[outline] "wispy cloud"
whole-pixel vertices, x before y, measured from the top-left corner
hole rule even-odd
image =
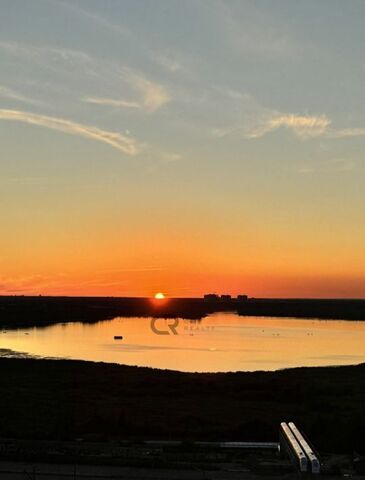
[[[51,278],[51,277],[38,274],[33,275],[24,276],[16,277],[0,277],[0,292],[3,292],[5,294],[14,294],[27,292],[33,290],[33,291],[46,285],[51,284],[56,280]]]
[[[164,55],[156,55],[154,58],[155,61],[165,69],[170,72],[172,73],[176,73],[182,71],[180,70],[185,70],[181,62],[171,55],[170,56]]]
[[[93,104],[110,106],[116,108],[122,108],[143,110],[148,113],[152,113],[156,111],[164,105],[171,101],[171,96],[164,86],[151,81],[141,75],[134,72],[130,69],[126,68],[122,70],[122,76],[127,84],[135,91],[139,94],[139,100],[129,100],[121,98],[114,98],[102,97],[88,96],[81,99],[84,102]]]
[[[155,83],[138,74],[128,70],[128,74],[126,78],[127,82],[142,95],[143,99],[142,103],[145,109],[150,112],[154,112],[155,111],[167,103],[171,101],[171,96],[164,86]]]
[[[164,271],[166,267],[161,264],[149,264],[147,263],[123,268],[105,269],[93,271],[92,278],[84,277],[79,277],[71,272],[60,272],[49,275],[38,273],[32,275],[6,276],[0,275],[0,294],[31,294],[48,293],[52,292],[58,294],[68,292],[87,291],[88,287],[96,290],[104,288],[116,287],[123,288],[127,287],[131,277],[138,278],[142,275],[156,273]]]
[[[74,3],[70,3],[62,0],[52,0],[55,4],[65,8],[69,10],[73,13],[79,14],[87,19],[92,21],[95,25],[119,35],[128,35],[130,34],[129,30],[125,27],[114,23],[102,16],[92,11],[85,9]]]
[[[150,41],[146,41],[137,33],[130,29],[125,25],[118,24],[106,17],[101,15],[92,10],[83,8],[77,5],[61,0],[49,0],[84,19],[91,21],[94,26],[99,27],[110,33],[125,39],[128,38],[133,42],[133,45],[144,51],[152,61],[163,67],[167,71],[174,74],[185,70],[183,63],[177,59],[176,55],[172,53],[160,53],[152,47]]]
[[[86,125],[65,119],[36,114],[24,111],[0,109],[0,120],[15,121],[43,127],[61,132],[99,141],[105,143],[122,152],[128,155],[133,156],[139,153],[142,147],[135,139],[117,132],[113,132],[100,129],[96,127]]]
[[[356,137],[361,136],[365,136],[365,128],[363,127],[360,127],[356,128],[348,128],[342,129],[332,130],[329,132],[329,136],[336,138]]]
[[[20,93],[15,91],[14,90],[2,85],[0,85],[0,97],[25,103],[36,105],[38,105],[42,102],[40,102]]]
[[[244,56],[248,55],[273,60],[284,57],[293,56],[294,53],[303,48],[296,43],[293,37],[286,32],[285,25],[276,25],[272,18],[266,11],[254,2],[228,2],[221,0],[213,0],[209,2],[200,2],[206,9],[208,15],[213,17],[218,28],[223,41],[227,42],[233,52],[237,53]],[[245,10],[245,15],[241,16],[242,8]]]
[[[234,135],[249,139],[259,139],[270,133],[282,130],[288,130],[301,140],[317,138],[330,139],[348,138],[365,136],[365,127],[360,126],[345,128],[335,125],[333,120],[323,112],[314,114],[285,112],[261,104],[250,94],[223,88],[215,88],[208,97],[208,101],[212,104],[214,98],[222,117],[215,116],[221,123],[210,127],[211,136],[218,138]],[[224,120],[224,111],[229,113]]]
[[[117,108],[129,108],[140,109],[142,105],[137,102],[136,102],[125,100],[120,99],[120,100],[109,98],[87,97],[82,98],[82,102],[99,105],[104,105],[111,106]]]
[[[316,137],[325,133],[328,127],[331,123],[331,120],[325,115],[320,115],[318,116],[310,115],[282,114],[273,116],[260,125],[251,129],[245,133],[245,138],[258,138],[263,136],[268,133],[281,128],[286,128],[292,130],[294,134],[301,138],[305,138]]]
[[[142,110],[148,113],[152,113],[156,111],[171,100],[170,94],[161,86],[148,81],[139,76],[138,83],[129,82],[133,87],[141,92],[143,98],[139,101],[112,98],[88,96],[81,99],[83,102],[92,104],[109,106],[120,109],[133,109]]]
[[[73,76],[70,71],[78,71],[80,76],[86,79],[94,78],[99,84],[98,90],[113,90],[113,96],[84,95],[80,97],[82,101],[100,105],[107,105],[117,108],[132,108],[152,113],[171,101],[171,95],[165,86],[148,78],[144,74],[116,61],[108,60],[92,56],[82,50],[77,50],[12,42],[0,41],[0,49],[10,55],[15,56],[38,65],[43,69],[63,77],[64,83],[72,82]],[[128,96],[133,98],[120,98],[118,94],[121,89],[128,92]],[[12,92],[3,90],[8,94]],[[107,78],[104,72],[108,72]]]
[[[53,60],[54,62],[62,60],[80,62],[80,61],[89,62],[93,59],[85,52],[78,50],[37,45],[8,41],[0,41],[0,48],[2,51],[15,56],[30,58],[33,60],[43,61],[46,56],[48,61]]]
[[[355,137],[365,136],[365,127],[341,128],[336,128],[332,127],[332,121],[325,114],[317,115],[278,114],[272,116],[257,126],[252,127],[245,131],[245,137],[250,139],[259,138],[273,131],[283,128],[289,129],[298,137],[302,139],[312,138],[321,136],[334,139],[338,138]],[[215,136],[219,136],[217,132]]]

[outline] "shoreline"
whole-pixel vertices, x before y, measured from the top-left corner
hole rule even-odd
[[[27,352],[19,351],[7,348],[0,348],[0,359],[23,360],[34,360],[76,362],[88,363],[96,365],[111,365],[120,367],[139,368],[162,372],[175,374],[176,373],[198,375],[214,375],[237,374],[273,373],[282,372],[289,370],[305,369],[308,368],[312,369],[323,368],[325,369],[347,367],[357,367],[365,365],[365,361],[361,361],[357,363],[341,364],[315,365],[308,366],[308,365],[293,366],[283,367],[272,370],[266,370],[262,369],[252,370],[200,371],[178,370],[176,369],[138,365],[132,365],[110,361],[105,361],[67,357],[43,356]]]

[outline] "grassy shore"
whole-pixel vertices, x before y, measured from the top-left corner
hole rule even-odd
[[[365,428],[365,365],[341,367],[291,369],[275,372],[193,374],[99,363],[62,360],[2,359],[0,361],[0,429],[2,437],[45,439],[67,439],[82,438],[90,440],[129,439],[243,440],[273,441],[277,440],[278,426],[281,421],[294,420],[301,426],[321,451],[365,452],[364,432]]]

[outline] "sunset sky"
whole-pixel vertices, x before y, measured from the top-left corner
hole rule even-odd
[[[2,0],[0,6],[0,294],[105,295],[151,295],[160,291],[171,296],[193,296],[211,292],[267,297],[365,297],[365,29],[365,2],[361,0],[252,1],[182,0]]]

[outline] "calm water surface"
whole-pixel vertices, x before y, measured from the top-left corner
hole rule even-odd
[[[188,371],[235,371],[274,370],[288,367],[355,364],[365,362],[365,322],[359,322],[286,318],[254,317],[241,317],[232,313],[219,313],[207,317],[200,321],[153,319],[147,318],[119,318],[94,324],[73,323],[23,330],[0,332],[0,348],[4,353],[6,349],[46,357],[57,357],[107,362]],[[123,340],[115,340],[113,336],[123,336]]]

